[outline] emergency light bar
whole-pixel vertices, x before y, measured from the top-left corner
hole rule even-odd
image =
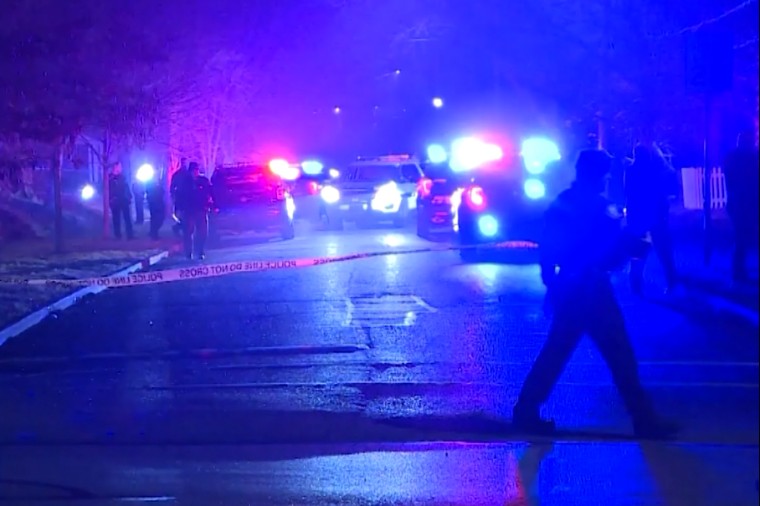
[[[411,155],[407,154],[396,154],[392,155],[386,155],[374,157],[357,157],[357,161],[372,161],[390,163],[397,163],[411,160],[412,159]]]

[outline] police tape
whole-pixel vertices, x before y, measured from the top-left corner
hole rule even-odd
[[[234,274],[269,271],[324,265],[333,263],[374,257],[460,250],[477,248],[494,249],[534,249],[538,246],[533,242],[516,241],[486,244],[474,246],[448,246],[349,254],[340,256],[294,259],[260,260],[248,260],[209,264],[202,264],[163,270],[139,272],[125,275],[72,279],[48,279],[0,278],[0,284],[51,287],[96,286],[107,288],[112,288],[156,284],[216,277]]]

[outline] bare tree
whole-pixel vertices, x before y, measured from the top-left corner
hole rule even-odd
[[[15,0],[7,6],[7,17],[0,29],[0,132],[44,143],[51,147],[51,170],[54,192],[54,245],[57,252],[64,250],[61,184],[61,167],[65,154],[76,138],[89,129],[104,131],[113,136],[130,136],[154,122],[155,106],[155,92],[142,82],[140,69],[148,68],[160,58],[152,39],[134,30],[144,27],[139,22],[145,2],[137,1],[116,9],[94,0],[78,0],[75,5],[49,0]]]
[[[198,158],[202,165],[211,171],[220,161],[219,156],[224,147],[228,145],[237,123],[246,117],[251,110],[251,102],[255,99],[261,83],[254,73],[251,62],[239,52],[218,49],[197,71],[195,66],[184,79],[185,84],[167,103],[169,112],[168,117],[174,136],[172,143],[180,153]]]

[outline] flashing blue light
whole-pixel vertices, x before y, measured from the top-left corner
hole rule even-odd
[[[323,164],[318,161],[310,160],[302,162],[302,169],[305,174],[312,175],[316,175],[321,173],[323,169]]]
[[[535,200],[543,198],[546,194],[546,190],[545,186],[543,182],[537,179],[527,179],[524,184],[524,192],[527,197]]]
[[[498,233],[499,225],[498,221],[493,216],[489,215],[485,215],[480,217],[478,221],[478,227],[481,234],[485,237],[494,237]]]
[[[429,161],[434,164],[443,163],[448,159],[448,155],[445,148],[442,145],[434,144],[427,147],[427,156]]]
[[[547,164],[561,160],[561,155],[558,146],[550,140],[543,138],[531,138],[524,141],[521,148],[521,155],[524,161],[526,170],[532,174],[539,174],[545,171]]]

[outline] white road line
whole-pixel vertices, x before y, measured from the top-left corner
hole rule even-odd
[[[412,294],[411,298],[420,306],[426,309],[429,313],[434,313],[438,312],[438,309],[428,304],[425,300],[418,296]]]
[[[355,306],[349,298],[345,298],[346,310],[346,316],[343,322],[342,326],[347,327],[352,326],[353,314]]]

